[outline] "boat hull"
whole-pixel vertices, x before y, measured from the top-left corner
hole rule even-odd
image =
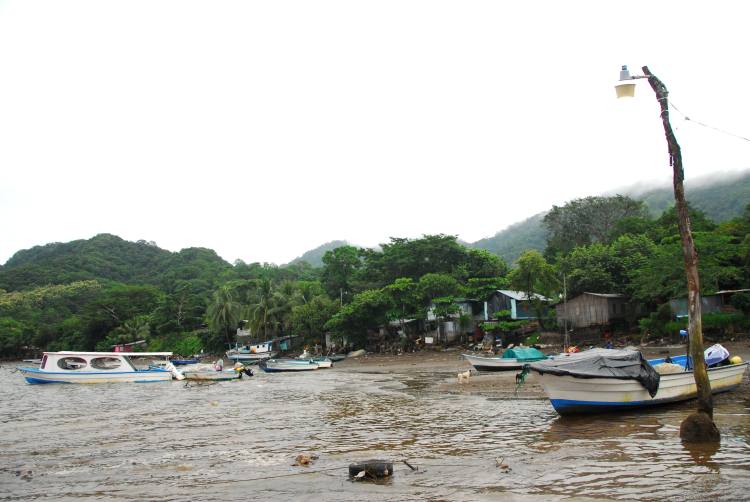
[[[539,380],[546,392],[554,409],[561,415],[627,410],[679,402],[695,398],[698,392],[692,372],[680,373],[660,375],[659,389],[653,399],[639,381],[608,378],[576,378],[568,375],[562,376],[547,374],[539,374]],[[731,390],[740,385],[748,363],[735,365],[723,366],[708,369],[709,380],[714,394]]]
[[[227,352],[227,358],[231,360],[236,362],[240,362],[244,364],[256,364],[264,360],[270,359],[276,355],[276,352],[252,353],[231,353]]]
[[[260,367],[263,371],[271,373],[272,372],[291,372],[310,371],[318,369],[318,365],[319,364],[304,360],[290,360],[286,361],[276,360],[268,360],[261,363]]]
[[[512,371],[522,369],[523,365],[533,361],[519,361],[514,358],[488,357],[476,356],[468,354],[461,354],[477,371],[487,372],[500,371]]]
[[[242,377],[242,372],[234,370],[215,371],[211,370],[209,371],[184,371],[182,372],[186,380],[201,381],[222,381],[238,379]]]
[[[78,384],[115,383],[129,382],[138,383],[145,383],[165,381],[172,381],[172,372],[160,369],[122,372],[79,372],[73,371],[59,372],[45,371],[34,368],[28,368],[20,367],[19,370],[23,375],[28,383],[33,384],[65,383]]]

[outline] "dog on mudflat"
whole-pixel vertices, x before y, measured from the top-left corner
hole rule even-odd
[[[468,383],[471,376],[471,372],[472,371],[468,370],[464,372],[462,372],[457,374],[457,378],[459,383]]]

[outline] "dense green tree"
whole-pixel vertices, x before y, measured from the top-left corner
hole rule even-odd
[[[525,252],[520,256],[514,269],[510,272],[509,277],[510,287],[518,291],[522,291],[530,297],[535,293],[545,295],[551,295],[559,285],[559,281],[553,268],[538,251],[532,250]]]
[[[351,299],[355,292],[355,288],[354,284],[358,273],[362,266],[362,261],[359,250],[353,246],[345,245],[326,252],[322,258],[323,266],[321,281],[326,291],[331,298],[339,298],[342,303],[348,303]]]
[[[609,197],[588,197],[571,201],[563,206],[553,206],[552,210],[545,216],[543,222],[548,231],[548,240],[546,254],[549,258],[559,253],[567,253],[576,247],[584,246],[596,242],[608,243],[616,229],[617,224],[625,218],[640,217],[647,217],[647,212],[643,203],[621,195]]]
[[[424,303],[419,286],[416,282],[409,278],[399,278],[391,284],[385,287],[383,291],[390,297],[390,301],[392,308],[388,313],[389,319],[398,319],[402,320],[407,318],[416,317],[422,318],[425,316],[424,311]]]
[[[7,356],[19,356],[23,355],[26,349],[30,344],[31,336],[24,323],[9,317],[0,317],[0,354]]]
[[[662,304],[673,298],[680,298],[686,295],[686,282],[682,257],[681,243],[678,236],[666,238],[654,247],[654,252],[640,267],[632,269],[630,275],[634,297],[650,305]],[[730,238],[710,232],[695,232],[693,235],[696,248],[701,258],[699,265],[702,294],[709,294],[721,289],[730,289],[739,286],[742,273],[740,269],[732,264],[736,257],[736,249],[730,245]]]
[[[209,306],[207,314],[209,327],[214,335],[215,340],[223,340],[227,343],[231,343],[235,339],[234,334],[239,324],[240,304],[236,301],[232,291],[228,286],[223,286],[214,293],[212,302]]]
[[[290,321],[290,332],[295,335],[302,335],[306,343],[323,343],[325,339],[325,325],[328,320],[335,315],[339,308],[339,303],[330,299],[324,295],[317,295],[303,303],[293,306],[291,310]]]
[[[371,252],[365,255],[365,277],[380,288],[393,282],[398,278],[404,277],[417,280],[427,273],[453,274],[464,261],[467,254],[466,248],[459,244],[456,236],[438,235],[426,235],[419,239],[391,238],[391,242],[382,245],[382,252]]]
[[[537,250],[531,250],[523,253],[519,258],[515,267],[509,275],[509,279],[510,285],[513,289],[524,292],[527,297],[530,301],[537,318],[541,323],[545,315],[545,306],[543,302],[534,295],[539,294],[550,297],[558,285],[558,280],[554,269]]]
[[[453,275],[461,281],[465,281],[471,278],[492,278],[505,276],[509,271],[509,267],[502,258],[487,251],[482,249],[467,249],[462,263],[456,266]]]
[[[437,273],[428,273],[421,277],[418,284],[418,289],[424,303],[427,304],[436,298],[441,297],[445,297],[458,295],[461,291],[461,287],[458,281],[450,275]]]
[[[501,289],[508,289],[509,285],[509,281],[507,277],[496,277],[492,278],[470,278],[463,287],[462,295],[469,299],[482,300],[487,298],[494,292]]]
[[[560,268],[566,272],[567,293],[571,298],[585,292],[600,293],[618,293],[620,288],[624,285],[616,281],[619,271],[619,264],[610,246],[602,243],[594,243],[590,245],[574,248],[572,252],[560,262]]]
[[[330,330],[337,334],[346,336],[351,341],[358,344],[364,344],[368,329],[375,329],[379,326],[386,323],[388,319],[387,315],[393,308],[391,297],[383,290],[373,289],[355,295],[350,303],[344,306],[326,323],[325,328]]]

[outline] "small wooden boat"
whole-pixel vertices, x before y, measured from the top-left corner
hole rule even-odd
[[[520,370],[525,364],[546,359],[548,356],[536,349],[527,347],[508,348],[501,356],[490,357],[467,354],[461,354],[477,371],[503,371]]]
[[[189,359],[170,359],[171,362],[176,366],[181,366],[195,364],[199,363],[201,361],[197,358],[191,358]]]
[[[231,360],[236,362],[240,362],[244,364],[256,364],[262,360],[271,358],[275,356],[276,352],[271,349],[273,344],[270,340],[263,343],[233,348],[226,352],[226,356]]]
[[[186,380],[203,381],[223,381],[240,379],[246,371],[244,367],[240,368],[234,368],[219,370],[214,369],[213,365],[198,365],[200,366],[186,368],[182,370],[182,374],[184,375]],[[252,371],[248,374],[252,377]]]
[[[167,358],[173,354],[169,352],[84,352],[63,351],[59,352],[44,352],[39,368],[25,367],[18,368],[28,382],[32,384],[59,383],[94,383],[171,381],[174,376],[180,378],[180,374],[168,362],[165,368],[140,368],[135,361],[139,358],[149,358],[156,357]]]
[[[564,357],[558,357],[554,360],[532,363],[529,370],[539,373],[539,381],[545,390],[554,409],[561,415],[580,413],[594,413],[607,411],[626,410],[677,402],[696,398],[697,392],[693,372],[685,369],[686,356],[674,357],[669,361],[673,366],[678,364],[678,371],[658,375],[656,368],[666,360],[660,359],[645,361],[639,351],[595,349]],[[731,390],[739,385],[749,363],[718,365],[707,369],[711,389],[714,394]]]
[[[305,350],[301,355],[297,357],[297,360],[307,361],[312,362],[318,364],[319,369],[331,368],[333,366],[333,362],[330,357],[322,356],[317,356],[312,354]]]
[[[259,367],[266,372],[292,372],[318,370],[319,365],[313,361],[297,359],[268,359],[261,362]]]

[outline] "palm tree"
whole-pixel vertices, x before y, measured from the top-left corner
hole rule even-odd
[[[289,323],[292,307],[302,301],[294,283],[290,281],[283,282],[277,286],[270,279],[262,279],[258,284],[253,298],[247,307],[245,312],[250,321],[251,327],[258,333],[263,333],[264,337],[268,338],[269,334],[274,335],[283,333],[284,329]]]
[[[229,341],[229,332],[235,329],[239,321],[240,305],[234,300],[232,290],[226,286],[222,286],[221,288],[214,292],[212,304],[208,307],[208,318],[211,329],[216,333],[223,333]]]
[[[146,315],[142,315],[131,319],[127,321],[120,326],[114,329],[104,342],[106,343],[125,344],[147,339],[150,335],[150,318]]]

